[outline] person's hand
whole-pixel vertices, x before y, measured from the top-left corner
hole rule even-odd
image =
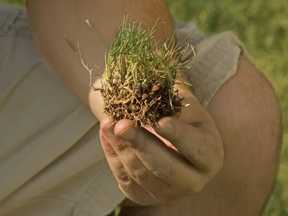
[[[180,93],[184,98],[184,104],[189,104],[191,105],[183,109],[179,117],[168,117],[162,118],[159,122],[159,127],[153,129],[149,128],[138,128],[133,126],[133,122],[129,120],[122,120],[114,124],[111,119],[107,118],[103,113],[103,109],[100,105],[99,100],[102,100],[99,92],[92,92],[90,96],[90,101],[97,100],[97,104],[94,105],[92,110],[101,121],[100,136],[101,143],[107,160],[114,176],[118,183],[121,190],[127,198],[136,203],[142,205],[153,205],[168,202],[180,197],[199,192],[213,177],[221,169],[223,162],[223,155],[222,140],[215,126],[214,122],[205,110],[201,106],[189,90],[185,87],[181,86]]]

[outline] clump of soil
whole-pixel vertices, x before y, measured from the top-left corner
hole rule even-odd
[[[165,43],[159,45],[153,36],[154,29],[147,31],[140,24],[124,22],[121,27],[111,47],[106,55],[106,62],[105,70],[103,75],[101,92],[104,98],[105,107],[104,112],[110,116],[116,121],[123,119],[129,119],[135,121],[135,125],[140,126],[155,126],[158,120],[166,116],[171,116],[181,112],[183,99],[179,94],[175,86],[177,74],[184,68],[188,61],[183,61],[181,53],[182,48],[176,47],[174,40],[170,39]]]

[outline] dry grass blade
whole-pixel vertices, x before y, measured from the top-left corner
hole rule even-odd
[[[182,98],[178,95],[178,91],[174,87],[176,76],[189,62],[186,57],[184,64],[181,52],[184,48],[186,53],[187,47],[179,49],[171,38],[161,45],[157,44],[153,36],[156,26],[149,30],[144,29],[140,24],[133,22],[129,22],[125,19],[118,33],[105,58],[106,64],[103,76],[102,88],[101,92],[104,98],[105,112],[116,121],[123,119],[135,120],[135,125],[142,126],[149,125],[154,126],[161,117],[174,115],[180,112],[182,107]],[[194,53],[194,49],[191,50],[192,56]]]

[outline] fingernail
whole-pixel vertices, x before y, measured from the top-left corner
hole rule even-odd
[[[126,183],[130,182],[130,180],[129,176],[125,173],[124,173],[120,175],[119,174],[119,179],[122,183]]]

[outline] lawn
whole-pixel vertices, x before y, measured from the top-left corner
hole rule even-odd
[[[239,36],[244,43],[260,69],[262,69],[267,76],[272,82],[280,99],[283,112],[284,138],[277,185],[264,214],[267,216],[288,216],[288,93],[288,0],[244,0],[240,1],[230,0],[223,0],[219,1],[211,0],[167,0],[175,17],[182,20],[194,20],[205,33],[210,34],[227,30],[232,30]],[[0,0],[0,2],[21,3],[21,0]]]

